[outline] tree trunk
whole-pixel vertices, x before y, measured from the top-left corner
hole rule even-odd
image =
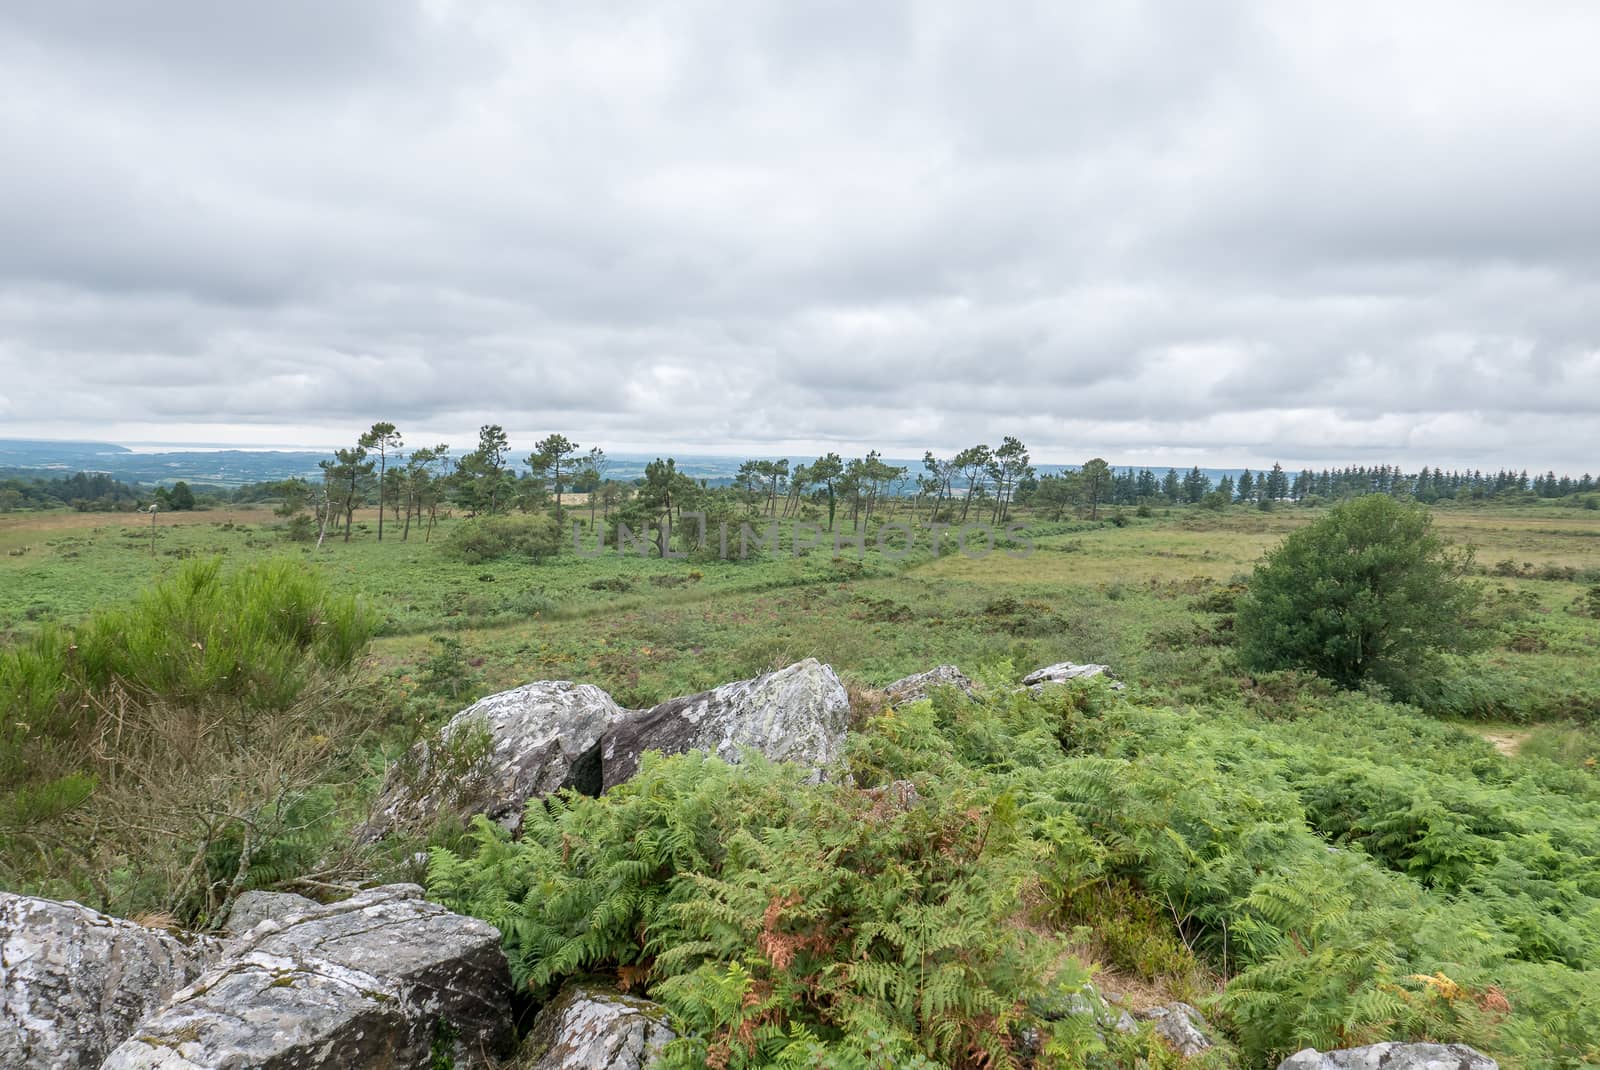
[[[384,523],[384,498],[386,467],[386,453],[380,453],[380,475],[378,483],[379,501],[377,512],[378,516],[378,541],[382,542]]]

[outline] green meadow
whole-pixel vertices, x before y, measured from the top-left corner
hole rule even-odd
[[[1303,1045],[1334,1046],[1396,1037],[1468,1041],[1516,1068],[1594,1065],[1600,1047],[1600,511],[1544,505],[1435,506],[1434,528],[1473,553],[1475,648],[1439,658],[1406,704],[1374,687],[1347,692],[1303,671],[1252,672],[1239,663],[1235,612],[1261,557],[1325,509],[1110,509],[1098,520],[1017,516],[1019,535],[987,555],[922,544],[906,555],[823,545],[724,561],[714,548],[671,560],[615,552],[462,560],[448,551],[464,519],[442,518],[430,539],[378,537],[370,510],[320,547],[294,540],[268,507],[180,513],[149,518],[59,512],[0,515],[0,692],[16,703],[0,740],[0,885],[205,927],[245,887],[331,895],[363,879],[427,879],[435,896],[502,925],[517,976],[535,1001],[575,976],[634,980],[697,1031],[672,1049],[670,1066],[857,1065],[867,1036],[901,1065],[997,1065],[1032,1021],[1057,1065],[1176,1066],[1147,1032],[1106,1043],[1029,1015],[1085,976],[1137,1007],[1180,997],[1203,1008],[1225,1040],[1204,1065],[1264,1066]],[[591,681],[636,708],[810,657],[832,664],[850,689],[858,723],[850,758],[854,786],[804,784],[759,762],[733,768],[687,756],[657,761],[606,798],[559,801],[514,843],[457,825],[365,850],[349,844],[388,763],[474,698],[536,679]],[[940,663],[954,663],[985,684],[984,698],[885,707],[879,687]],[[1090,683],[1038,698],[1008,692],[1028,670],[1061,660],[1109,664],[1127,690]],[[796,932],[838,926],[792,963],[765,960],[761,938],[734,921],[793,908]],[[860,877],[921,872],[912,897],[965,951],[893,929],[909,902]],[[928,807],[878,826],[869,791],[896,779],[913,782]],[[667,828],[695,843],[669,858],[638,854]],[[879,981],[839,963],[887,955]],[[895,955],[943,966],[897,975]],[[861,931],[899,933],[887,945],[851,943]],[[978,814],[997,830],[968,844]],[[966,844],[933,858],[927,843]]]

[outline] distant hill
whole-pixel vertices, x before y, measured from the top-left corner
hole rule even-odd
[[[128,483],[171,483],[179,479],[195,484],[235,487],[243,484],[319,475],[318,462],[331,456],[327,451],[208,449],[141,451],[110,443],[11,439],[0,439],[0,467],[66,475],[76,472],[104,473]],[[642,477],[646,465],[657,457],[675,457],[679,471],[717,486],[732,482],[744,457],[692,454],[664,450],[650,453],[611,453],[608,477],[626,481]],[[920,458],[884,458],[889,464],[906,466],[914,476],[922,471]],[[1214,481],[1227,474],[1236,477],[1242,469],[1201,469]],[[1037,464],[1039,474],[1060,472],[1074,466]],[[791,468],[814,461],[814,456],[789,457]],[[1168,466],[1150,466],[1159,477]],[[1178,466],[1180,473],[1188,471],[1188,466]]]
[[[194,483],[228,486],[318,474],[317,462],[328,455],[322,452],[302,451],[205,450],[176,450],[168,452],[137,452],[127,447],[108,443],[0,439],[0,468],[21,469],[56,474],[79,472],[104,473],[128,483],[170,483],[179,479]]]

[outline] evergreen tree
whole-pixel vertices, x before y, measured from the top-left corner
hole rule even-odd
[[[541,479],[549,478],[555,492],[557,524],[562,521],[562,496],[564,488],[563,468],[571,469],[567,459],[580,448],[561,434],[552,434],[535,443],[535,452],[527,458],[527,464],[534,475]]]
[[[359,444],[363,449],[377,454],[379,479],[378,526],[377,538],[382,541],[384,528],[383,501],[387,472],[387,458],[389,454],[403,446],[403,441],[394,424],[389,422],[378,422],[373,424],[369,431],[360,436]]]

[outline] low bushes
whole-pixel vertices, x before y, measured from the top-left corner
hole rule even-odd
[[[1083,948],[1158,987],[1200,1001],[1238,1045],[1243,1065],[1267,1065],[1307,1044],[1326,1049],[1392,1039],[1462,1041],[1498,1055],[1505,1067],[1580,1067],[1600,1057],[1600,790],[1591,772],[1528,758],[1510,767],[1483,742],[1400,706],[1332,690],[1307,700],[1293,718],[1272,722],[1224,706],[1196,713],[1136,706],[1093,684],[969,703],[949,693],[870,720],[854,738],[849,768],[854,787],[809,784],[758,761],[735,767],[693,756],[650,761],[638,779],[602,797],[531,806],[520,843],[481,823],[468,853],[436,852],[429,872],[434,895],[502,926],[519,978],[545,992],[568,976],[601,973],[663,1002],[688,1031],[670,1054],[669,1066],[1008,1065],[1027,1027],[1045,1029],[1044,1066],[1080,1066],[1101,1048],[1089,1032],[1051,1032],[1042,1009],[1084,975],[1070,951]],[[1116,1065],[1144,1065],[1117,1051]]]
[[[502,558],[519,558],[541,560],[553,557],[560,552],[561,530],[553,519],[543,514],[480,517],[455,526],[443,544],[443,551],[448,556],[468,564],[478,564]]]
[[[315,576],[287,563],[224,572],[216,561],[192,562],[122,607],[96,613],[76,629],[49,629],[0,656],[0,886],[74,898],[116,913],[158,911],[196,922],[240,891],[287,872],[290,857],[307,860],[306,836],[330,831],[318,817],[333,803],[327,781],[362,730],[346,693],[349,671],[366,646],[376,622],[355,600],[331,596]]]

